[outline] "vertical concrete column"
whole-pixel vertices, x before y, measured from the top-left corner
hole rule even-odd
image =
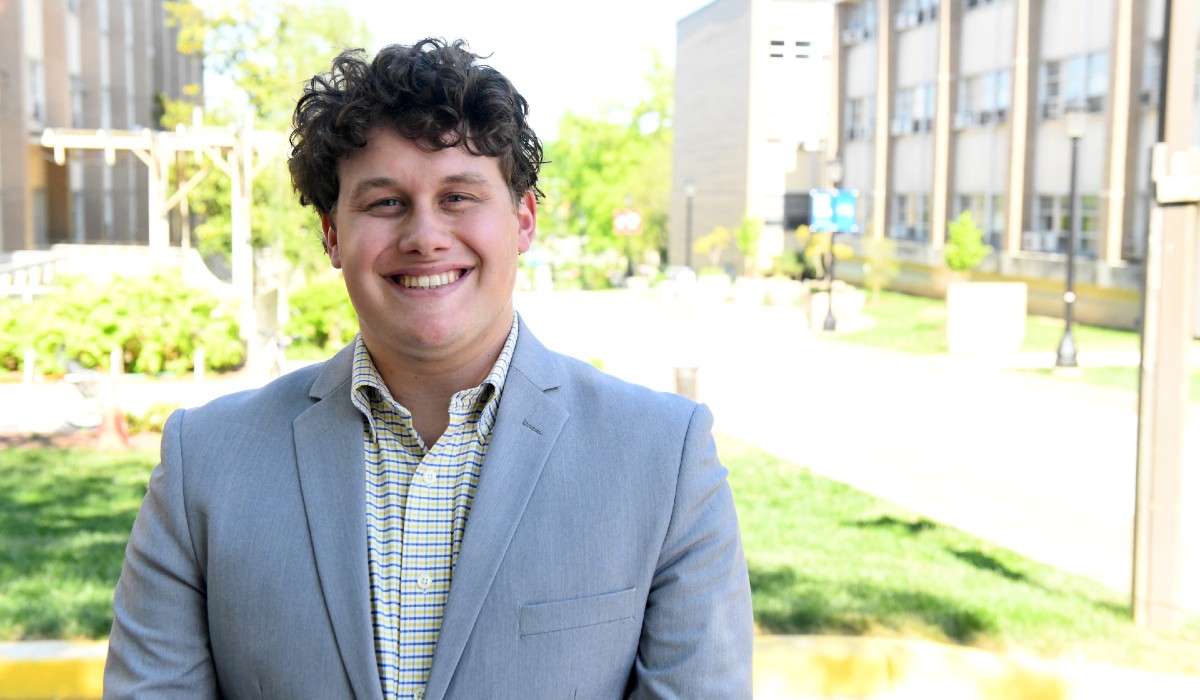
[[[1038,36],[1041,0],[1015,0],[1016,12],[1012,87],[1011,133],[1009,159],[1009,178],[1003,252],[1010,255],[1019,254],[1026,222],[1027,200],[1031,194],[1034,139],[1033,127],[1036,123],[1036,83],[1038,64]]]
[[[894,44],[895,0],[878,0],[876,108],[874,135],[874,165],[872,189],[873,204],[872,209],[871,236],[877,239],[885,238],[890,212],[891,138],[890,127],[894,97],[895,51]]]
[[[1101,214],[1098,259],[1111,266],[1121,263],[1124,232],[1133,227],[1133,210],[1128,193],[1136,193],[1136,159],[1130,157],[1136,144],[1135,126],[1138,102],[1134,97],[1137,93],[1137,82],[1140,78],[1145,39],[1145,11],[1134,12],[1135,0],[1115,0],[1113,41],[1111,53],[1109,95],[1111,116],[1108,137],[1106,181],[1107,199]]]
[[[937,74],[934,137],[933,178],[931,196],[931,220],[930,245],[934,248],[943,248],[945,243],[954,155],[951,128],[954,99],[957,87],[957,76],[952,72],[955,65],[961,29],[961,23],[958,0],[941,0],[939,10]]]
[[[839,3],[833,6],[832,36],[830,56],[831,94],[829,105],[829,126],[825,144],[824,159],[826,163],[839,155],[841,151],[841,144],[844,127],[844,116],[843,101],[845,97],[845,80],[844,70],[845,48],[841,37],[848,9],[847,4]],[[813,177],[811,186],[817,187],[817,180]],[[820,170],[824,172],[825,163],[821,163]]]

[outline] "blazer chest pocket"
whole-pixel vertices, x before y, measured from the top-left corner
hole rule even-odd
[[[635,587],[616,592],[563,601],[522,605],[519,612],[519,633],[521,637],[586,627],[635,617]]]

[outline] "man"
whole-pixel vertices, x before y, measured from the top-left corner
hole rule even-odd
[[[327,362],[171,417],[162,436],[162,458],[134,527],[119,584],[105,680],[107,697],[442,698],[746,698],[750,696],[752,630],[748,578],[731,495],[712,440],[710,411],[685,399],[629,385],[543,347],[515,314],[512,295],[519,255],[530,247],[535,231],[541,146],[526,122],[527,103],[501,74],[479,63],[463,44],[426,39],[414,46],[388,46],[369,63],[355,50],[337,57],[329,74],[312,78],[297,106],[289,167],[302,203],[317,209],[332,266],[341,269],[361,325],[358,339]]]

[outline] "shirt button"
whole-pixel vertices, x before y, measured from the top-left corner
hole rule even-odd
[[[425,694],[425,689],[419,689],[414,692],[414,700],[424,700]]]
[[[432,469],[427,469],[422,472],[422,481],[428,486],[432,486],[436,484],[437,480],[437,475]]]
[[[427,590],[431,586],[432,582],[432,577],[428,574],[422,574],[417,577],[416,583],[419,589],[423,591]]]

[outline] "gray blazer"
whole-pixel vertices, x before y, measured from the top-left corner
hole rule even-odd
[[[542,346],[522,324],[453,580],[427,687],[427,698],[750,698],[753,630],[748,577],[731,494],[711,436],[712,415],[703,405],[622,382]],[[382,698],[374,651],[366,545],[362,418],[350,401],[351,352],[348,347],[325,363],[286,375],[261,389],[235,394],[171,416],[163,434],[161,458],[134,526],[116,593],[104,692],[109,697]]]

